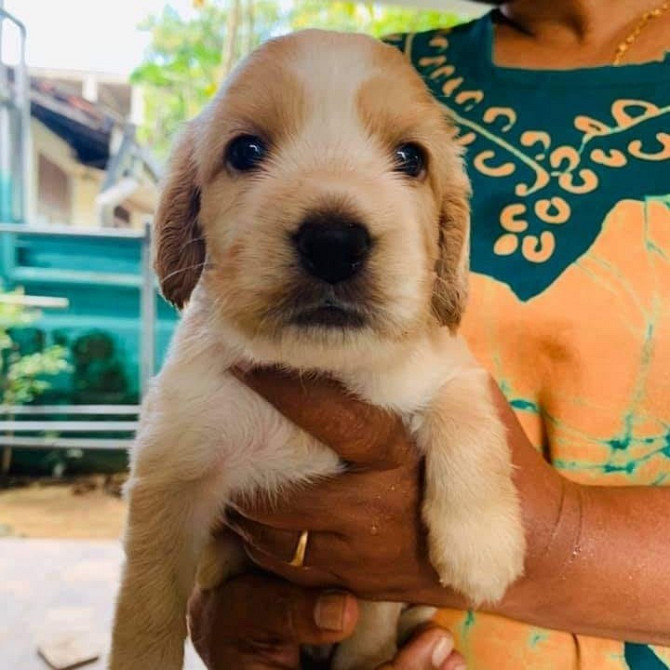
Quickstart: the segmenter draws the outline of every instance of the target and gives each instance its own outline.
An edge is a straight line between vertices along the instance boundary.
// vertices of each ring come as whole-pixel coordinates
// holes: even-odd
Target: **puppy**
[[[206,581],[211,585],[244,569],[243,551],[234,539],[212,546],[211,530],[233,500],[263,492],[275,496],[290,485],[313,483],[339,473],[343,466],[333,452],[292,424],[229,373],[232,366],[279,365],[299,372],[316,371],[331,374],[362,399],[401,414],[426,460],[423,518],[428,530],[430,558],[443,584],[464,593],[474,604],[497,600],[523,569],[524,536],[504,430],[494,410],[485,372],[478,367],[456,332],[466,301],[469,225],[469,187],[450,125],[416,73],[399,52],[366,36],[307,31],[267,42],[237,69],[206,109],[189,124],[174,151],[156,219],[156,268],[165,297],[184,311],[166,362],[146,398],[132,457],[125,565],[113,632],[111,670],[177,670],[182,667],[186,606],[201,558],[207,556]],[[370,670],[394,654],[401,607],[394,603],[365,604],[357,633],[336,650],[332,666],[337,670]]]

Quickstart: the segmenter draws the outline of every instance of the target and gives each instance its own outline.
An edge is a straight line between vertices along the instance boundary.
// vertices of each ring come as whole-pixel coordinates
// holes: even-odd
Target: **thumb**
[[[434,625],[430,625],[414,635],[400,650],[392,661],[379,667],[378,670],[465,670],[465,666],[460,655],[453,651],[454,647],[453,638],[449,632]]]
[[[340,641],[353,633],[358,616],[358,606],[354,597],[345,593],[304,589],[267,576],[249,574],[232,580],[216,590],[206,592],[196,591],[189,605],[189,630],[194,647],[209,669],[288,668],[299,667],[299,645],[304,644],[324,645]]]
[[[210,635],[214,630],[219,638],[264,642],[281,640],[288,643],[317,645],[338,642],[347,637],[353,632],[358,616],[358,606],[355,598],[346,592],[305,589],[283,581],[261,575],[248,574],[234,579],[214,591],[196,593],[190,604],[191,629],[193,638]]]

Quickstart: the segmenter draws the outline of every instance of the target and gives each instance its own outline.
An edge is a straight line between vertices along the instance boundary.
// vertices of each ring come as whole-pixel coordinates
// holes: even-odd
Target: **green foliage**
[[[117,351],[114,340],[109,334],[103,331],[93,330],[77,338],[71,347],[72,369],[72,399],[75,403],[100,404],[132,404],[139,400],[130,393],[121,357]]]
[[[165,158],[167,151],[182,123],[197,114],[216,91],[222,77],[221,68],[228,24],[228,8],[220,2],[207,2],[202,9],[189,18],[184,18],[168,4],[161,14],[148,17],[139,27],[151,34],[151,43],[145,55],[144,62],[132,73],[131,82],[145,86],[145,112],[147,123],[140,131],[140,139],[149,144],[159,157]],[[273,28],[280,20],[278,5],[271,0],[249,0],[246,10],[240,14],[244,22],[243,30],[236,30],[234,59],[238,60],[272,34]]]
[[[342,2],[344,1],[326,2],[319,0],[300,0],[293,7],[290,13],[290,26],[292,30],[311,28],[333,29],[351,32],[363,32],[379,37],[401,32],[416,32],[438,27],[448,27],[459,23],[459,18],[456,14],[427,10],[418,10],[392,6],[382,6],[370,3]]]
[[[30,402],[50,388],[50,382],[44,377],[52,377],[66,371],[68,367],[64,347],[57,345],[49,346],[38,352],[22,355],[11,333],[19,328],[28,326],[39,318],[39,311],[24,307],[18,300],[14,302],[0,302],[0,404],[22,404]],[[21,291],[5,293],[0,286],[0,295],[6,295],[20,297]]]
[[[158,157],[165,158],[176,133],[183,122],[197,114],[214,93],[230,67],[262,42],[275,35],[310,27],[362,32],[378,37],[398,32],[424,30],[439,26],[450,26],[459,22],[455,14],[341,1],[303,0],[210,0],[196,4],[201,7],[186,18],[168,4],[161,14],[148,17],[139,27],[151,34],[151,42],[143,63],[133,72],[132,81],[144,86],[147,125],[139,131],[141,139],[150,145]],[[225,62],[231,55],[233,63]]]

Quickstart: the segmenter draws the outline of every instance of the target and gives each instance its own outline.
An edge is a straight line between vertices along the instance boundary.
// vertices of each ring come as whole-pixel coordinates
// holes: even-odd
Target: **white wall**
[[[49,222],[39,220],[37,213],[39,154],[44,156],[69,175],[69,192],[71,216],[69,221],[50,222],[82,227],[96,227],[101,225],[96,211],[95,200],[100,190],[104,175],[104,171],[81,165],[76,159],[69,145],[40,122],[32,118],[31,127],[31,175],[29,213],[29,223],[44,224]],[[142,189],[138,196],[120,203],[131,213],[131,227],[140,227],[151,210],[155,200],[155,187]]]

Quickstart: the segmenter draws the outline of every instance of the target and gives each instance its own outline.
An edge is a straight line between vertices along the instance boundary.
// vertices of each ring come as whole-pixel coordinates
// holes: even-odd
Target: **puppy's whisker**
[[[206,240],[207,239],[203,236],[199,236],[201,237],[192,238],[188,240],[183,244],[181,248],[182,250],[186,248],[188,246],[195,243],[200,242],[205,242]]]
[[[195,264],[174,270],[163,277],[162,280],[164,282],[169,279],[177,275],[199,268],[211,269],[214,265],[210,263],[206,262]]]

